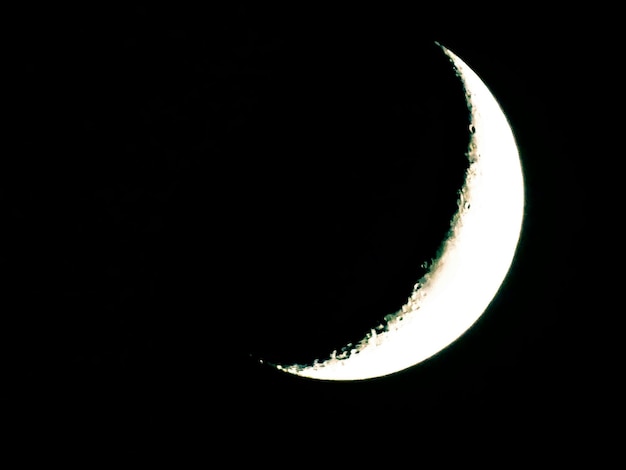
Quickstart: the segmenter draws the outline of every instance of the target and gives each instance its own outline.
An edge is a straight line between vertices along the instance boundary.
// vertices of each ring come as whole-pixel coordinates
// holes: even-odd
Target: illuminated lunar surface
[[[451,62],[464,87],[472,131],[468,148],[468,167],[463,185],[458,194],[458,210],[451,221],[448,234],[442,243],[426,274],[416,282],[412,295],[398,311],[381,319],[359,343],[347,345],[338,351],[334,351],[326,358],[316,360],[309,364],[270,364],[279,370],[300,376],[323,380],[361,380],[393,374],[422,362],[447,347],[467,331],[485,311],[497,293],[511,266],[519,239],[523,219],[524,201],[523,175],[518,150],[510,125],[496,100],[484,83],[468,65],[447,48],[440,46]]]

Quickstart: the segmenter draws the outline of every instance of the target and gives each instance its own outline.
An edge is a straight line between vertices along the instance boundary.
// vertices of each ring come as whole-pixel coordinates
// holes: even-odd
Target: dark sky
[[[583,53],[582,42],[535,23],[533,39],[522,25],[477,39],[469,28],[452,35],[423,32],[430,16],[411,11],[276,11],[236,6],[220,9],[131,8],[119,11],[41,12],[13,39],[26,53],[15,56],[15,127],[19,142],[3,192],[8,242],[9,300],[3,314],[3,371],[9,379],[7,403],[50,410],[119,429],[121,443],[150,432],[192,443],[202,442],[210,428],[245,447],[254,442],[309,448],[328,437],[363,432],[371,443],[390,440],[407,422],[417,437],[467,434],[478,424],[507,432],[527,424],[557,433],[595,411],[585,392],[604,385],[581,344],[580,303],[573,300],[581,281],[580,241],[586,224],[577,211],[580,180],[574,95],[577,87],[564,63]],[[422,272],[419,264],[433,255],[450,219],[462,175],[468,123],[461,87],[434,41],[439,41],[463,58],[488,84],[509,118],[520,148],[527,192],[525,222],[517,256],[501,291],[477,325],[452,346],[425,363],[393,376],[360,383],[319,383],[284,375],[256,363],[249,355],[289,360],[315,357],[356,338],[401,305]]]

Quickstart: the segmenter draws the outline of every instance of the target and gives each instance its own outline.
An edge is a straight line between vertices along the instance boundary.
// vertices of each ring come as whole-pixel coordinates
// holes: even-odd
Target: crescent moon
[[[521,162],[513,132],[503,111],[491,92],[476,73],[454,53],[440,44],[436,43],[448,57],[463,86],[470,118],[470,139],[467,154],[469,160],[464,183],[458,194],[458,209],[452,218],[449,230],[427,272],[416,284],[405,304],[394,314],[388,315],[357,344],[349,344],[340,350],[332,352],[328,358],[308,364],[269,364],[280,371],[312,379],[342,381],[364,380],[389,375],[419,364],[447,347],[465,333],[485,311],[499,290],[511,266],[520,237],[524,211],[524,186]]]

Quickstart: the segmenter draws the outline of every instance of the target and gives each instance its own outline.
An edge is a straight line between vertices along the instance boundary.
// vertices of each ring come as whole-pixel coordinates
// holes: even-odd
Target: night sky
[[[104,11],[39,12],[14,39],[28,53],[16,55],[13,122],[20,144],[14,151],[3,192],[8,300],[2,316],[2,367],[10,406],[60,413],[61,408],[82,423],[103,423],[124,444],[152,435],[203,445],[210,429],[244,447],[255,442],[312,450],[330,437],[362,432],[369,443],[392,440],[406,422],[418,440],[442,433],[453,437],[468,434],[478,423],[507,432],[529,423],[547,437],[596,412],[584,393],[601,380],[579,339],[583,328],[571,299],[580,281],[580,235],[585,226],[570,193],[579,183],[571,83],[562,78],[560,63],[582,51],[552,34],[553,46],[523,37],[520,27],[475,39],[470,28],[454,35],[424,33],[430,17],[413,12],[268,10],[258,7],[168,9],[151,7]],[[313,359],[360,338],[385,315],[401,307],[446,233],[463,177],[469,122],[460,82],[434,40],[453,50],[485,80],[510,120],[521,153],[526,189],[526,216],[515,262],[498,296],[476,325],[453,345],[422,364],[392,376],[359,383],[321,383],[289,376],[259,364],[254,358],[291,361]]]

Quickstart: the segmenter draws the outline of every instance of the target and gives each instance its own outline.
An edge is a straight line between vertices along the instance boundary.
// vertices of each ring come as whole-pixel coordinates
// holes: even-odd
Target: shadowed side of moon
[[[391,40],[382,44],[359,44],[358,49],[341,42],[301,49],[299,60],[277,60],[277,69],[255,94],[246,122],[241,129],[242,137],[232,149],[233,157],[243,154],[237,190],[244,199],[235,223],[240,235],[231,267],[233,308],[243,311],[249,329],[245,340],[251,351],[267,360],[286,363],[310,360],[358,339],[405,303],[416,281],[426,272],[422,264],[434,257],[457,207],[457,193],[462,185],[467,163],[468,118],[463,91],[446,58],[432,45],[409,48]]]

